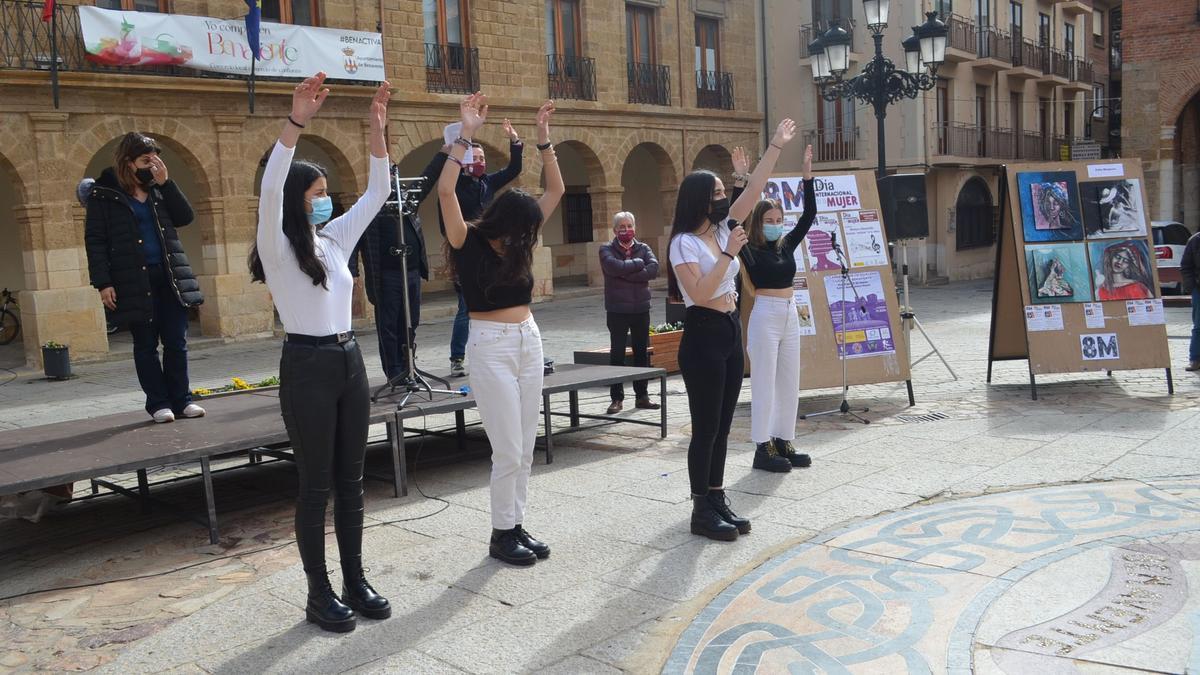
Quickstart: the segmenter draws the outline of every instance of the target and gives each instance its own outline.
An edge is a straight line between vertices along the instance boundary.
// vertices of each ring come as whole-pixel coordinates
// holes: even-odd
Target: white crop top
[[[702,276],[707,275],[718,263],[717,255],[721,254],[714,255],[705,241],[695,234],[685,233],[672,238],[669,251],[671,265],[677,267],[682,264],[693,263],[698,265]],[[731,295],[736,299],[735,281],[740,269],[740,262],[735,258],[728,266],[721,282],[712,297],[713,299]],[[730,233],[726,220],[716,228],[716,240],[721,250],[725,250]],[[688,294],[682,283],[678,285],[686,307],[690,307],[697,303]]]
[[[289,241],[282,231],[283,187],[295,152],[277,142],[265,167],[259,201],[259,220],[256,242],[268,286],[281,321],[287,333],[326,337],[352,328],[351,304],[353,279],[348,266],[349,258],[363,232],[383,206],[390,194],[388,157],[371,157],[367,190],[347,212],[329,222],[318,233],[314,229],[315,251],[327,271],[326,288],[313,284],[312,279],[300,269]]]

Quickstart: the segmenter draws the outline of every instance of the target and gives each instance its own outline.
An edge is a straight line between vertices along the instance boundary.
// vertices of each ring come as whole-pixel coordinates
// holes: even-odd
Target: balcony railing
[[[730,73],[711,71],[696,71],[696,77],[697,107],[702,108],[728,110],[734,110],[733,77]]]
[[[948,47],[968,52],[973,54],[977,53],[977,44],[974,24],[964,17],[952,14],[947,21],[949,32],[949,38]]]
[[[595,60],[593,58],[568,56],[557,54],[549,54],[547,58],[548,88],[550,99],[596,100]]]
[[[814,162],[839,162],[850,161],[859,159],[857,141],[859,131],[857,127],[851,128],[846,127],[815,130],[809,130],[805,132],[805,144],[814,146]]]
[[[1018,153],[1018,135],[1010,128],[985,128],[973,123],[950,123],[934,124],[932,130],[936,139],[937,147],[935,154],[962,157],[976,158],[1015,159]]]
[[[1051,136],[1035,131],[1026,131],[1021,134],[1018,159],[1030,161],[1059,161],[1063,146],[1068,140],[1062,136]]]
[[[832,22],[814,22],[816,23],[802,25],[800,29],[800,58],[807,58],[811,55],[808,49],[810,43],[830,28]],[[850,51],[855,52],[855,41],[853,28],[853,24],[847,19],[843,19],[838,22],[851,36]]]
[[[1075,59],[1071,80],[1082,82],[1091,85],[1094,81],[1094,66],[1092,62],[1081,59]]]
[[[627,71],[628,87],[628,99],[630,103],[647,104],[669,106],[671,102],[670,66],[645,63],[628,63]]]
[[[1065,79],[1070,79],[1072,70],[1073,56],[1065,52],[1051,49],[1049,62],[1050,66],[1049,74]]]
[[[976,29],[976,39],[977,53],[980,58],[992,58],[1011,63],[1012,59],[1012,38],[1008,34],[993,27],[981,27]]]
[[[1013,65],[1017,67],[1025,67],[1044,72],[1045,48],[1030,39],[1023,39],[1018,42],[1014,41],[1013,46]]]
[[[77,5],[55,3],[53,19],[56,36],[55,44],[51,45],[51,23],[42,21],[43,2],[39,0],[0,0],[0,68],[28,70],[49,70],[56,51],[58,70],[65,72],[86,72],[191,77],[232,80],[247,80],[247,75],[205,71],[177,66],[109,66],[97,64],[89,59],[82,37]],[[294,81],[295,78],[262,76],[256,75],[257,81]],[[372,84],[361,80],[340,79],[341,82]]]
[[[427,91],[443,93],[469,94],[479,90],[478,50],[460,45],[425,43],[425,56]]]

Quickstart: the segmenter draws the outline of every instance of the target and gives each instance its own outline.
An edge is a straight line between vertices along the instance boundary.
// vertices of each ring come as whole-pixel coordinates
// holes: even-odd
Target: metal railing
[[[998,159],[1015,159],[1017,155],[1017,144],[1014,130],[1009,128],[988,128],[985,136],[986,140],[980,156]]]
[[[1072,64],[1074,59],[1072,55],[1058,50],[1051,49],[1049,56],[1049,75],[1066,79],[1071,79]]]
[[[982,127],[973,123],[949,122],[933,125],[932,130],[937,143],[935,154],[940,155],[974,158],[1013,159],[1018,158],[1018,135],[1013,129],[998,127]]]
[[[1081,59],[1075,59],[1071,80],[1082,82],[1091,85],[1094,81],[1094,66],[1092,62]]]
[[[669,66],[649,63],[627,63],[628,99],[630,103],[647,104],[669,106],[671,102],[671,93],[670,70]]]
[[[814,162],[829,162],[850,161],[860,159],[857,144],[859,133],[859,128],[838,128],[810,130],[804,132],[805,144],[814,146]]]
[[[733,77],[731,73],[712,71],[696,71],[696,82],[697,106],[701,108],[728,110],[734,109]]]
[[[1017,67],[1025,67],[1040,71],[1043,71],[1043,67],[1046,49],[1032,40],[1026,38],[1019,41],[1013,41],[1013,65]]]
[[[1059,161],[1063,146],[1068,144],[1066,137],[1059,135],[1048,135],[1034,131],[1026,131],[1021,134],[1018,151],[1019,155],[1016,159],[1039,161]]]
[[[587,57],[574,57],[551,53],[547,58],[548,90],[550,99],[596,100],[595,59]]]
[[[977,53],[980,58],[992,58],[1011,63],[1012,59],[1012,39],[1010,35],[993,27],[981,27],[976,29],[976,41]]]
[[[469,94],[479,90],[479,78],[478,49],[466,47],[462,45],[425,43],[426,84],[428,92]]]
[[[972,22],[964,17],[952,14],[947,21],[949,32],[948,47],[968,52],[973,54],[977,53],[977,44],[975,26]]]
[[[92,60],[83,41],[77,5],[55,4],[53,16],[55,42],[51,44],[52,22],[42,22],[43,1],[37,0],[0,0],[0,68],[28,70],[49,70],[56,54],[58,70],[64,72],[85,72],[192,77],[247,81],[248,75],[214,72],[169,65],[115,66],[103,65]],[[295,81],[295,77],[275,77],[258,74],[255,79],[259,81]],[[375,84],[368,81],[330,77],[344,83],[359,84]]]

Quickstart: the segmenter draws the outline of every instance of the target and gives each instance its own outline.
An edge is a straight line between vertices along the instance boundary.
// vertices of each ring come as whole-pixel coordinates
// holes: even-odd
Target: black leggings
[[[692,436],[688,453],[688,462],[691,490],[694,495],[706,495],[711,487],[722,487],[729,433],[743,378],[744,361],[740,321],[736,312],[729,314],[697,306],[687,308],[678,355],[679,366],[686,386],[692,426]]]
[[[295,518],[296,537],[305,573],[316,574],[325,573],[325,514],[329,493],[334,492],[334,525],[343,569],[361,567],[362,533],[364,515],[363,470],[369,418],[369,398],[368,381],[358,343],[353,339],[343,344],[307,345],[285,342],[280,363],[280,399],[282,413],[300,479]]]

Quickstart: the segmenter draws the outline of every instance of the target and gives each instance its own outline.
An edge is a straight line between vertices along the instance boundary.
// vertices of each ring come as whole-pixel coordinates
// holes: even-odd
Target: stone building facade
[[[1164,0],[1124,0],[1120,48],[1122,62],[1123,98],[1127,103],[1122,110],[1122,151],[1124,156],[1140,158],[1143,162],[1152,219],[1183,222],[1194,233],[1200,226],[1200,9],[1193,3]]]
[[[321,26],[383,32],[388,77],[395,91],[390,111],[390,152],[405,176],[419,172],[442,144],[442,126],[456,118],[461,92],[477,87],[491,96],[491,121],[481,135],[492,171],[506,163],[508,145],[499,123],[508,116],[525,139],[533,139],[533,114],[546,97],[557,100],[554,136],[569,195],[544,227],[535,262],[538,298],[553,295],[555,283],[599,283],[597,247],[609,238],[611,214],[625,209],[636,213],[641,237],[663,251],[680,179],[695,167],[730,171],[728,147],[762,145],[756,53],[757,5],[724,0],[462,0],[463,16],[447,15],[446,0],[390,0],[385,3],[291,0],[291,19],[310,9]],[[109,350],[98,293],[89,286],[83,242],[84,209],[75,201],[75,184],[110,165],[115,140],[131,129],[151,134],[164,146],[164,161],[195,207],[197,219],[180,233],[207,299],[196,316],[201,335],[234,338],[270,334],[277,326],[267,289],[250,282],[245,263],[255,235],[258,181],[264,159],[288,111],[293,82],[257,82],[255,114],[249,114],[245,81],[148,72],[112,72],[85,63],[79,53],[79,31],[70,29],[75,7],[59,4],[60,108],[52,106],[41,3],[0,0],[0,24],[10,38],[0,54],[0,285],[20,290],[26,360],[37,363],[40,344],[50,339],[69,344],[74,358],[99,357]],[[297,154],[328,166],[334,200],[347,207],[365,187],[367,166],[366,113],[372,86],[333,82],[332,95],[302,137]],[[241,0],[160,0],[160,10],[214,17],[238,17],[246,11]],[[442,246],[434,195],[420,208],[432,266],[441,270]],[[542,164],[530,142],[518,186],[537,192]],[[425,289],[447,289],[445,276],[438,273]],[[438,40],[453,23],[461,37]],[[132,0],[100,0],[103,6],[133,5]],[[431,6],[437,19],[432,34],[425,23]],[[552,60],[546,55],[565,49],[571,58]]]

